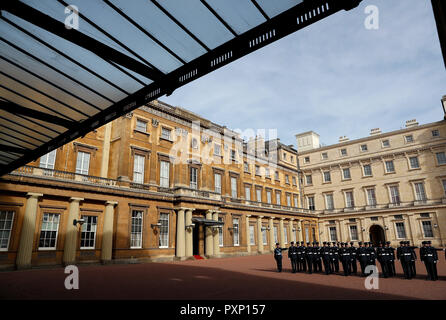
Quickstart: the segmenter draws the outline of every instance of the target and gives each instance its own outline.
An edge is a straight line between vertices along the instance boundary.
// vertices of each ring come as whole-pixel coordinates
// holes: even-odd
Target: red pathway
[[[426,273],[423,263],[417,261],[417,278],[412,280],[402,279],[402,267],[397,263],[398,278],[379,279],[379,290],[366,290],[364,284],[364,278],[356,276],[346,277],[336,275],[291,273],[289,260],[284,258],[284,269],[282,273],[276,272],[274,260],[271,255],[228,258],[162,263],[79,266],[79,290],[65,290],[64,283],[66,276],[62,267],[5,272],[0,272],[0,299],[188,299],[332,299],[446,299],[446,263],[442,254],[439,263],[439,281],[425,281]]]

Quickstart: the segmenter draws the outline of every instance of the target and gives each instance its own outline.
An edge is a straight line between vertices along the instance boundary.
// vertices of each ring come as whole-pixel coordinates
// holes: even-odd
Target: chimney
[[[341,143],[349,141],[349,138],[345,136],[340,136],[339,139],[339,143]]]
[[[417,119],[413,119],[411,120],[407,120],[406,123],[406,128],[417,126],[418,126],[419,123],[415,120]]]
[[[371,129],[370,134],[371,136],[381,134],[381,132],[380,128],[373,128],[375,129]]]

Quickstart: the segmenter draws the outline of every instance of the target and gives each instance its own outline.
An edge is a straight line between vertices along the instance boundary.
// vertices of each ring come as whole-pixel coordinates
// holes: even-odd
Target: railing
[[[215,192],[199,190],[185,187],[176,187],[172,190],[176,196],[185,196],[194,197],[207,198],[213,200],[221,201],[222,199],[221,194]]]

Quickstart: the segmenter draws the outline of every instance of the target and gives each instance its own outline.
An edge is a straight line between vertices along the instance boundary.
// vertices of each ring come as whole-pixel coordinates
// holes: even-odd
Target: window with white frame
[[[265,176],[266,178],[270,178],[270,170],[267,166],[265,169]]]
[[[8,210],[0,210],[0,251],[4,251],[8,250],[11,234],[13,223],[14,215],[14,211]]]
[[[147,122],[139,119],[137,119],[136,122],[135,130],[143,132],[147,132]]]
[[[351,177],[350,168],[344,168],[342,169],[343,173],[343,179],[346,180],[351,179]]]
[[[190,167],[190,188],[193,189],[197,189],[198,187],[198,169],[194,167]]]
[[[397,234],[397,238],[400,239],[404,239],[406,238],[406,234],[404,222],[396,222],[395,225]]]
[[[284,243],[287,244],[288,242],[288,229],[285,225],[283,229],[284,233]]]
[[[251,187],[249,186],[245,186],[245,199],[249,201],[251,200]]]
[[[159,221],[161,225],[160,227],[159,234],[159,247],[162,248],[168,248],[169,244],[169,214],[167,213],[160,213],[160,216]]]
[[[364,176],[372,176],[372,169],[370,164],[367,164],[363,166],[363,170]]]
[[[437,129],[435,129],[431,131],[432,135],[432,137],[439,137],[440,135],[439,130]]]
[[[233,221],[233,240],[234,246],[239,246],[239,220],[238,218],[234,218]]]
[[[60,214],[52,213],[44,213],[43,215],[40,235],[39,242],[39,249],[55,249],[57,242],[58,230],[60,218]]]
[[[310,163],[310,157],[308,156],[304,158],[304,163]]]
[[[364,144],[360,146],[360,150],[363,152],[367,151],[368,149],[367,144]]]
[[[329,171],[325,171],[324,173],[323,171],[324,182],[331,182],[331,176]]]
[[[279,180],[279,172],[277,171],[275,171],[275,180]]]
[[[237,155],[236,150],[231,150],[231,160],[233,161],[237,161]]]
[[[191,143],[191,147],[194,149],[198,149],[199,145],[198,143],[198,139],[194,137],[193,139],[192,137]]]
[[[141,210],[132,210],[131,223],[130,245],[131,248],[142,248],[142,244],[143,222],[143,211]]]
[[[237,192],[237,178],[235,177],[231,177],[231,194],[232,198],[237,198],[238,193]]]
[[[57,149],[54,150],[42,156],[40,159],[39,167],[42,168],[47,169],[54,170],[55,166],[55,162]],[[45,174],[51,174],[50,172],[46,172],[44,171]]]
[[[415,197],[416,201],[423,201],[427,200],[426,194],[425,192],[424,183],[422,182],[416,182],[418,183],[414,183],[415,193]]]
[[[263,244],[266,245],[267,245],[267,231],[265,227],[262,227],[262,234]]]
[[[274,229],[274,242],[276,243],[280,242],[278,240],[278,230],[277,226],[274,226],[273,231]]]
[[[412,169],[416,169],[420,168],[419,161],[417,156],[412,156],[414,157],[409,157],[410,167]]]
[[[386,171],[387,173],[391,173],[395,172],[395,169],[393,160],[387,160],[389,161],[385,161],[385,165]]]
[[[256,201],[261,202],[262,202],[262,194],[261,196],[262,190],[258,188],[256,190]]]
[[[294,196],[293,198],[294,200],[294,207],[296,207],[297,209],[298,205],[298,196]]]
[[[217,144],[214,144],[214,155],[220,156],[221,154],[221,145]]]
[[[250,172],[249,167],[249,166],[248,162],[244,162],[244,172],[249,173]]]
[[[249,226],[250,236],[250,245],[255,245],[255,233],[254,226],[252,225]]]
[[[336,227],[329,227],[330,239],[330,241],[334,242],[337,241],[337,234]]]
[[[399,190],[398,186],[394,185],[396,186],[389,186],[390,198],[392,204],[399,205],[400,203],[400,197]]]
[[[215,192],[221,194],[221,176],[222,178],[221,174],[217,173],[215,173],[214,176],[214,188]]]
[[[134,157],[133,177],[133,182],[141,184],[145,183],[144,182],[144,174],[145,160],[145,156],[135,154]]]
[[[219,246],[222,247],[223,247],[224,243],[223,238],[223,226],[225,225],[220,225],[222,226],[218,228],[219,236]],[[220,218],[219,216],[218,220],[219,222],[223,222],[223,218]]]
[[[442,184],[444,192],[444,197],[446,197],[446,179],[443,179],[442,182]]]
[[[308,175],[304,176],[306,177],[306,184],[308,185],[312,185],[312,175]]]
[[[346,207],[349,208],[353,208],[355,206],[354,202],[353,191],[346,191],[345,193]]]
[[[431,221],[422,221],[422,224],[424,236],[426,238],[434,237],[433,232]]]
[[[82,152],[83,151],[78,151],[77,155],[76,164],[76,174],[79,174],[88,175],[89,171],[90,155],[90,153]]]
[[[170,167],[170,163],[167,161],[160,161],[160,187],[167,188],[169,188]]]
[[[333,194],[329,193],[331,194],[325,194],[326,205],[326,209],[329,210],[333,210],[334,208],[334,203]]]
[[[293,176],[292,179],[292,183],[295,187],[297,184],[297,180],[295,176]]]
[[[290,183],[289,178],[289,176],[287,175],[285,175],[285,183],[288,184]]]
[[[390,142],[387,138],[386,140],[382,140],[382,147],[385,148],[390,147]]]
[[[340,148],[340,152],[341,156],[347,156],[347,149],[345,148],[341,149]]]
[[[309,242],[310,241],[309,228],[307,227],[305,227],[305,242]]]
[[[376,206],[376,198],[375,189],[373,188],[370,188],[366,189],[368,205],[373,207]]]
[[[355,225],[350,225],[349,230],[350,228],[350,232],[351,240],[353,241],[357,241],[358,239],[358,233],[357,226]]]
[[[97,216],[82,216],[82,219],[84,219],[84,223],[82,224],[81,231],[81,235],[80,248],[83,249],[94,249],[95,247],[95,243],[97,227]]]
[[[270,204],[271,204],[272,200],[271,199],[271,191],[269,190],[266,191],[267,199],[267,203]]]
[[[315,207],[315,201],[314,196],[309,196],[308,198],[307,196],[308,209],[311,210],[316,210]]]
[[[404,137],[406,138],[405,139],[406,143],[410,143],[414,141],[413,135],[408,135]]]
[[[291,207],[291,195],[289,194],[286,195],[287,206],[290,207]]]
[[[445,152],[438,152],[437,154],[436,152],[437,163],[438,165],[442,165],[446,164],[446,156]]]
[[[171,131],[173,130],[163,127],[161,129],[161,138],[167,140],[171,141],[172,140],[171,135]]]
[[[276,204],[279,205],[281,204],[281,196],[280,192],[276,192]]]
[[[255,166],[255,175],[260,175],[260,166],[256,165]]]
[[[321,154],[321,158],[324,160],[328,159],[328,153],[326,152],[322,153]]]

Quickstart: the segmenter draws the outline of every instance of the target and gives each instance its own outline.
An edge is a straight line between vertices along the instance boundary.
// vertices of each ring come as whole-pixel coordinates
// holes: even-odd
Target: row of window
[[[271,178],[270,169],[271,168],[265,167],[265,168],[258,166],[260,165],[255,165],[255,175],[260,176],[262,175],[261,169],[263,168],[263,173],[266,179],[267,178]],[[248,162],[244,162],[244,172],[247,173],[251,173],[250,170]],[[279,181],[280,180],[279,175],[279,171],[274,171],[275,180]],[[297,184],[297,178],[294,176],[292,176],[292,182],[295,187]],[[290,184],[290,182],[289,175],[285,175],[285,182],[286,184]]]
[[[391,144],[389,139],[383,139],[382,141],[381,139],[381,144],[382,148],[390,148]],[[413,136],[414,135],[410,134],[409,135],[405,135],[404,138],[405,143],[412,143],[415,141]],[[342,148],[338,150],[340,155],[342,157],[348,156],[348,153],[347,148]],[[360,144],[359,147],[360,152],[365,152],[369,151],[367,144]],[[431,131],[431,134],[434,139],[435,138],[440,136],[439,129],[435,129]],[[322,152],[320,155],[322,160],[327,160],[329,159],[328,152]],[[310,163],[310,156],[306,156],[305,158],[304,156],[304,163]]]
[[[393,160],[384,160],[385,170],[386,173],[395,173],[395,166]],[[420,169],[420,164],[417,156],[409,157],[409,169]],[[362,169],[363,177],[369,177],[373,176],[372,168],[371,164],[363,164]],[[445,152],[437,152],[436,155],[438,165],[446,165],[446,156]],[[350,168],[342,168],[342,180],[351,180],[351,175]],[[323,182],[328,183],[332,181],[331,176],[331,171],[323,171]],[[305,178],[306,185],[312,185],[313,183],[312,175],[306,175]]]
[[[434,236],[431,220],[425,220],[420,222],[423,224],[421,224],[423,232],[424,238],[433,238]],[[395,227],[396,235],[397,239],[407,239],[405,224],[404,222],[395,222]],[[358,230],[356,225],[349,225],[350,239],[353,241],[358,241],[359,239],[358,234]],[[330,241],[338,241],[337,232],[337,228],[334,226],[330,226],[329,229]]]

